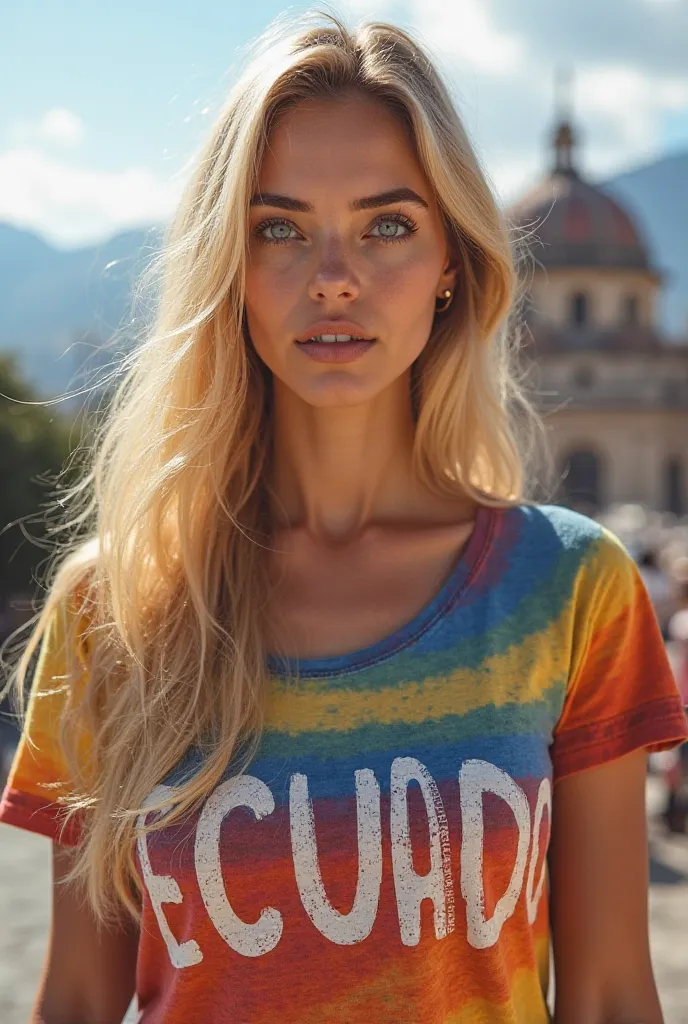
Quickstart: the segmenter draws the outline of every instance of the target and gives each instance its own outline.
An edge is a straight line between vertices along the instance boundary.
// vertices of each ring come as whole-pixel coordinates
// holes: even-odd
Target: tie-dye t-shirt
[[[587,518],[556,507],[482,510],[464,554],[432,601],[398,632],[351,655],[301,660],[297,680],[292,665],[272,661],[265,733],[255,759],[241,779],[223,781],[189,819],[137,839],[137,860],[144,895],[136,982],[141,1018],[147,1024],[451,1024],[547,1021],[549,937],[546,856],[557,779],[613,760],[636,748],[665,749],[686,737],[686,721],[651,606],[632,560],[613,537]],[[45,642],[33,688],[54,693],[32,703],[25,729],[35,746],[22,742],[7,786],[0,818],[56,838],[59,833],[59,792],[44,783],[67,784],[55,736],[60,698],[53,688],[65,659],[57,626]],[[152,802],[199,764],[192,750],[151,795]],[[62,835],[62,842],[78,842],[78,823]]]

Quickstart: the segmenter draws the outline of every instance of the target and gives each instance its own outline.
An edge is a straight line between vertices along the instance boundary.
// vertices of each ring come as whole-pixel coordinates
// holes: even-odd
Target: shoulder
[[[596,542],[605,531],[602,526],[587,516],[564,507],[555,505],[528,505],[522,504],[506,510],[506,514],[512,516],[520,525],[523,534],[532,540],[541,540],[550,538],[556,541],[559,546],[568,550],[583,549]]]
[[[498,516],[493,543],[504,566],[510,566],[509,576],[520,587],[534,588],[547,599],[588,605],[610,591],[616,591],[618,597],[633,595],[640,581],[638,570],[633,560],[619,539],[606,528],[585,515],[555,505],[520,505],[506,509]]]
[[[570,556],[591,564],[635,564],[619,539],[605,527],[587,516],[563,507],[552,505],[519,505],[504,511],[504,530],[529,549]]]

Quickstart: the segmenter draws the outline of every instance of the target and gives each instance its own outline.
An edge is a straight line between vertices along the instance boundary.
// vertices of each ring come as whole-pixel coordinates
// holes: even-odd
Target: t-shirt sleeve
[[[82,825],[79,814],[66,815],[65,798],[72,794],[73,788],[60,740],[60,726],[69,688],[80,688],[86,683],[88,670],[86,642],[76,642],[75,657],[68,657],[68,646],[85,626],[85,622],[72,601],[65,600],[51,613],[40,647],[32,680],[23,729],[0,804],[0,821],[47,836],[64,845],[77,845]],[[79,757],[88,755],[88,742],[79,744]]]
[[[563,708],[555,729],[551,753],[555,780],[572,773],[606,763],[642,747],[653,753],[671,748],[688,738],[686,716],[653,607],[635,563],[615,537],[604,529],[582,566],[574,587],[570,671]]]

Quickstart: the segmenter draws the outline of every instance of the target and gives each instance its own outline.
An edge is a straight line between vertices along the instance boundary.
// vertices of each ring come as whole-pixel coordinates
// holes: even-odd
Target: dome
[[[528,244],[536,260],[546,269],[558,267],[595,267],[651,269],[647,245],[634,221],[618,202],[600,188],[592,185],[582,179],[575,168],[571,156],[575,138],[569,124],[561,123],[554,136],[556,160],[553,172],[506,211],[512,225],[526,234]]]

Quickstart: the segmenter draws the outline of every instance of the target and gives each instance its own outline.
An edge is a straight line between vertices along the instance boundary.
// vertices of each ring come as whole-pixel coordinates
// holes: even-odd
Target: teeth
[[[364,339],[346,334],[324,334],[315,336],[314,336],[308,340],[313,341],[327,343],[344,343],[357,340],[366,340]]]

